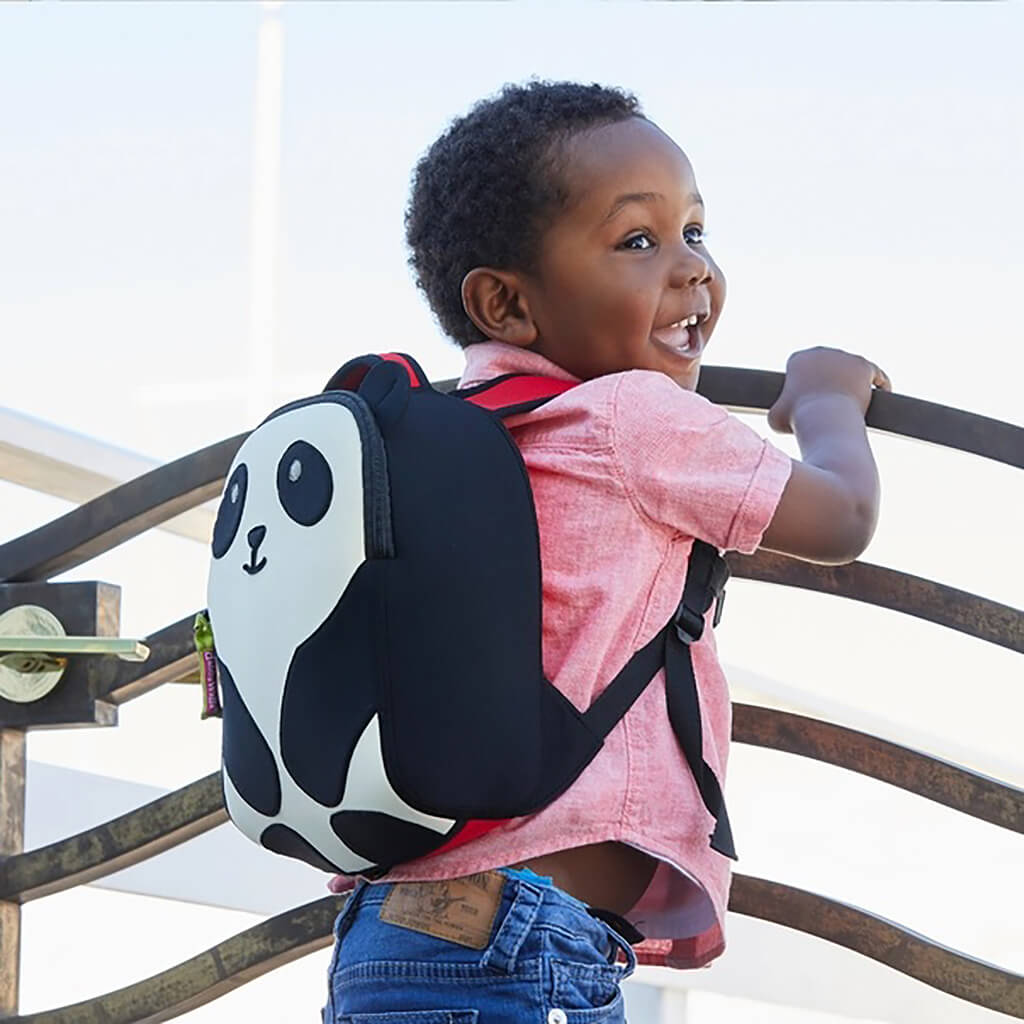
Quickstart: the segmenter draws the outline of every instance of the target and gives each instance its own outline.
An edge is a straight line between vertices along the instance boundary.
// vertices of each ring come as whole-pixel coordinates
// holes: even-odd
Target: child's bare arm
[[[879,480],[863,421],[873,387],[892,389],[886,374],[868,360],[836,350],[817,348],[795,353],[788,361],[784,389],[768,414],[769,425],[779,432],[796,434],[803,461],[794,461],[790,477],[772,520],[763,537],[762,547],[806,560],[829,564],[849,563],[862,553],[874,533],[879,507]]]

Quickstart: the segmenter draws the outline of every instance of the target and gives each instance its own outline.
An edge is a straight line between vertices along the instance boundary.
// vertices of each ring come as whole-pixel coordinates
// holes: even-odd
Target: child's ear
[[[478,267],[469,271],[463,279],[461,293],[464,310],[476,326],[489,338],[522,347],[532,345],[537,339],[537,328],[531,316],[519,275],[514,272],[485,267]]]

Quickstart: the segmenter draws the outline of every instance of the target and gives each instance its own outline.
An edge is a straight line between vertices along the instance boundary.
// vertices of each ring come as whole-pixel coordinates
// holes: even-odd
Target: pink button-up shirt
[[[543,657],[546,676],[581,710],[586,710],[634,652],[645,645],[670,619],[681,597],[693,538],[698,537],[724,550],[755,551],[771,519],[791,470],[790,458],[719,407],[656,372],[635,370],[588,380],[535,411],[507,421],[528,469],[538,517],[543,583]],[[646,892],[626,916],[649,938],[637,951],[643,962],[686,968],[704,965],[724,950],[723,926],[730,879],[730,861],[710,848],[708,838],[714,823],[702,801],[667,715],[663,673],[659,673],[607,738],[600,752],[566,792],[538,813],[512,821],[461,847],[398,867],[385,881],[438,880],[515,864],[559,850],[607,841],[627,842],[661,862]],[[702,713],[705,760],[723,782],[731,728],[731,704],[709,624],[692,653]],[[515,371],[575,381],[567,372],[535,353],[495,341],[468,346],[463,386]]]

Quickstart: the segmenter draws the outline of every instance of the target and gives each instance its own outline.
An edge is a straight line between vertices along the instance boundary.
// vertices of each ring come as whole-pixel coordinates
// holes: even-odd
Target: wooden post
[[[0,858],[22,852],[24,843],[26,746],[24,730],[16,729],[0,729]],[[0,901],[0,1016],[14,1016],[18,1010],[21,932],[20,903]]]

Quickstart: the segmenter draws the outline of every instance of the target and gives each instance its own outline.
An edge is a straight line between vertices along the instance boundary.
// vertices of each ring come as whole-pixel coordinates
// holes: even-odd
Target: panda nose
[[[267,531],[264,524],[251,528],[247,535],[247,539],[250,546],[255,552],[263,542]]]

